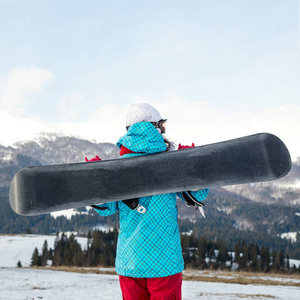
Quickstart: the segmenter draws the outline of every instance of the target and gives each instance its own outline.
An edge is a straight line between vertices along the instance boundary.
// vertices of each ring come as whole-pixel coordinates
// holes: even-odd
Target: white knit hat
[[[126,126],[130,126],[136,123],[143,122],[157,122],[161,120],[162,119],[160,114],[155,108],[150,105],[146,103],[133,103],[129,108],[126,119]]]

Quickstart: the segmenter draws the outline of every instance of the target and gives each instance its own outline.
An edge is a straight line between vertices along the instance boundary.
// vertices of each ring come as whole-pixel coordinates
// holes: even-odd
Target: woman
[[[182,271],[184,267],[177,217],[176,197],[180,197],[190,205],[201,207],[201,201],[207,197],[208,189],[198,191],[178,193],[171,193],[103,204],[98,206],[96,210],[99,215],[107,216],[118,212],[120,219],[120,229],[117,246],[116,271],[119,275],[122,293],[125,300],[150,299],[181,299]],[[150,154],[174,150],[175,146],[162,136],[165,132],[166,120],[161,118],[160,113],[150,105],[145,103],[130,105],[126,120],[127,133],[119,139],[117,144],[120,149],[120,154],[123,158]]]

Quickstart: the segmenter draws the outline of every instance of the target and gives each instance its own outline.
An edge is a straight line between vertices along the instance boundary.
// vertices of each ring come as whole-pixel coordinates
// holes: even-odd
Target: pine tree
[[[205,237],[201,237],[198,243],[198,253],[199,265],[200,269],[204,269],[207,268],[206,257],[207,250],[208,246],[208,243]]]
[[[289,271],[290,268],[290,265],[289,256],[287,253],[286,258],[286,267]]]
[[[241,249],[242,256],[240,260],[239,270],[247,270],[248,262],[249,261],[248,258],[249,254],[248,247],[246,243],[246,242],[243,241],[242,244],[242,251]]]
[[[280,256],[279,252],[278,252],[274,250],[272,252],[272,271],[277,272],[281,271],[280,270]]]
[[[226,243],[224,241],[220,240],[218,241],[217,242],[217,247],[219,252],[218,255],[217,259],[218,265],[221,270],[226,267],[226,263],[229,259],[228,248],[227,250]]]
[[[88,231],[87,240],[87,250],[89,250],[92,243],[92,235],[90,230]]]
[[[256,245],[251,244],[249,245],[250,251],[249,250],[250,254],[250,262],[251,260],[250,270],[253,272],[257,272],[258,270],[258,246]]]
[[[48,245],[47,240],[45,240],[43,246],[41,258],[41,264],[42,266],[46,266],[47,265],[48,255]]]
[[[234,246],[235,257],[234,262],[239,265],[237,266],[240,266],[241,257],[240,255],[241,251],[240,246],[238,243],[234,245]]]
[[[41,259],[39,255],[38,250],[39,249],[35,248],[33,253],[32,256],[31,262],[31,266],[41,266]]]
[[[281,251],[280,249],[279,256],[279,268],[280,272],[284,272],[285,268],[284,254],[282,249]]]
[[[267,272],[270,270],[270,261],[271,261],[269,248],[264,246],[263,245],[260,251],[261,265],[261,267],[262,271]]]

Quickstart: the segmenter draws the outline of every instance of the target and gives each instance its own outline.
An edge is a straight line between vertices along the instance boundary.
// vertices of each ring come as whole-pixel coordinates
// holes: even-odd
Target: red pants
[[[121,276],[119,276],[120,284],[122,292],[123,300],[182,300],[181,292],[182,280],[182,275],[183,274],[179,273],[174,275],[166,277],[156,278],[136,278]]]

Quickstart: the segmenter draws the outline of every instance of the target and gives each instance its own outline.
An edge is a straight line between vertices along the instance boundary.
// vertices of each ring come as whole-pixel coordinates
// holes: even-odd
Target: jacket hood
[[[148,122],[141,122],[133,124],[129,129],[127,133],[122,137],[121,137],[117,143],[117,145],[120,149],[122,145],[123,146],[129,149],[134,152],[151,154],[154,153],[162,152],[167,150],[167,147],[164,141],[163,137],[154,126],[154,125]]]

